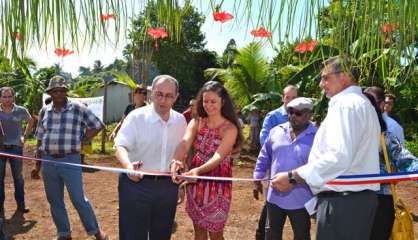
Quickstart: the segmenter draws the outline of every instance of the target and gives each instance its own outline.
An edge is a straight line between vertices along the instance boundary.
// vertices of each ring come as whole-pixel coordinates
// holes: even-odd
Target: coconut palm
[[[208,78],[213,79],[218,78],[225,83],[225,87],[226,87],[238,106],[243,106],[250,103],[253,95],[257,93],[269,91],[269,65],[262,53],[262,46],[258,43],[251,43],[243,48],[239,49],[235,57],[235,60],[231,67],[225,69],[219,68],[210,68],[205,70],[205,74]]]

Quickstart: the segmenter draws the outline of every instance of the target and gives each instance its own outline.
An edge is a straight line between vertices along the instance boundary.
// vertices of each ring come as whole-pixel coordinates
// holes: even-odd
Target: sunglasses
[[[140,90],[136,90],[135,93],[143,94],[146,95],[147,94],[147,90],[145,89],[138,89]]]
[[[299,111],[291,108],[287,110],[288,115],[294,115],[298,117],[302,116],[304,113],[303,111]]]

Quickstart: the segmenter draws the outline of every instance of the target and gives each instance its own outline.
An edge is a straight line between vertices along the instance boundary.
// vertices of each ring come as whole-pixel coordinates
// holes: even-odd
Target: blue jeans
[[[22,173],[22,160],[15,158],[1,157],[0,160],[0,207],[3,207],[5,199],[5,194],[4,183],[6,164],[7,160],[9,161],[15,189],[15,194],[14,194],[18,209],[19,208],[25,208],[24,191],[24,179]],[[22,147],[17,147],[14,149],[3,150],[3,152],[11,154],[22,155],[23,152]]]
[[[95,214],[91,205],[84,194],[82,178],[82,172],[81,167],[68,166],[52,163],[42,163],[42,172],[47,199],[50,205],[50,209],[53,220],[57,228],[58,236],[71,236],[71,228],[67,212],[64,201],[64,185],[66,186],[70,199],[78,213],[86,232],[90,235],[95,234],[99,232],[99,228]],[[72,154],[62,158],[54,158],[50,156],[43,156],[44,159],[53,160],[59,162],[63,162],[80,164],[80,154]]]

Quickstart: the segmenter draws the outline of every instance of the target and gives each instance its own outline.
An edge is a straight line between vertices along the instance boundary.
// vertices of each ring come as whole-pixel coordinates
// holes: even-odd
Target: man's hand
[[[253,195],[254,199],[259,200],[259,194],[263,195],[263,186],[261,182],[262,181],[255,181],[254,184]]]
[[[127,175],[129,179],[135,182],[138,182],[143,178],[143,174],[137,173],[128,173]],[[128,169],[133,170],[138,170],[142,167],[143,163],[142,161],[138,162],[133,162]]]
[[[35,168],[35,170],[34,168],[31,172],[31,179],[38,180],[40,179],[40,175],[39,174],[40,170]]]
[[[289,183],[288,174],[287,172],[282,172],[275,175],[273,180],[272,181],[272,187],[276,190],[280,192],[286,192],[290,191],[293,187],[293,185]]]
[[[183,162],[179,160],[173,160],[170,166],[171,176],[172,174],[172,181],[177,184],[179,184],[183,182],[184,180],[184,178],[178,176],[178,173],[183,172],[186,170],[186,164]]]

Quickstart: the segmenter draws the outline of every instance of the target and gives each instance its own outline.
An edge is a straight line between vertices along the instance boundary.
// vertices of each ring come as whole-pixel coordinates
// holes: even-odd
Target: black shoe
[[[30,212],[29,208],[23,207],[18,207],[16,211],[21,213],[24,214]]]

